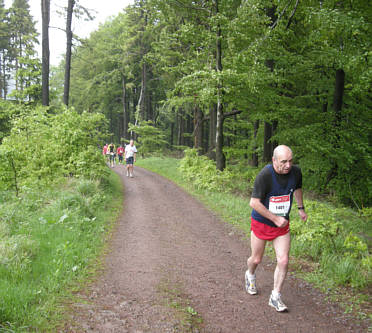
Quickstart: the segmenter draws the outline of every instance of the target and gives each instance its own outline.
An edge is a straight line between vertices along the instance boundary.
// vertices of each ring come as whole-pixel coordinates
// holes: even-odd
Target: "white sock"
[[[278,292],[274,290],[272,290],[272,295],[274,299],[278,299],[279,298],[281,294]]]
[[[256,274],[251,274],[248,269],[248,279],[251,281],[256,279]]]

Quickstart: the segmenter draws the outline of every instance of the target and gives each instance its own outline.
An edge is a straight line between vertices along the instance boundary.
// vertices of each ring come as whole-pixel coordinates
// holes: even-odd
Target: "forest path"
[[[101,276],[80,295],[88,302],[73,304],[73,319],[62,332],[116,332],[157,333],[174,332],[243,333],[278,332],[282,333],[337,332],[366,332],[367,328],[350,321],[332,304],[323,302],[320,294],[305,283],[289,275],[282,292],[283,299],[289,308],[289,313],[278,313],[267,304],[272,287],[274,265],[267,257],[257,270],[258,295],[252,296],[247,294],[244,288],[244,275],[246,268],[246,260],[250,251],[248,242],[241,233],[219,219],[199,202],[173,183],[149,171],[136,167],[134,179],[126,177],[124,166],[113,167],[121,177],[124,185],[124,209],[112,236],[108,252],[105,257]]]

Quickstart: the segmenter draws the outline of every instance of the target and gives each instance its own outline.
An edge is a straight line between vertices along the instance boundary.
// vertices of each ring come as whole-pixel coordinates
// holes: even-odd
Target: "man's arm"
[[[270,212],[262,203],[259,198],[254,198],[252,197],[250,201],[250,206],[254,209],[261,215],[266,218],[270,220],[276,225],[281,228],[283,228],[288,225],[288,220],[281,216],[278,216]]]
[[[136,162],[136,152],[134,152],[133,157],[134,158],[134,162]]]
[[[303,202],[303,193],[301,188],[299,188],[294,191],[294,196],[298,207],[304,207]],[[308,217],[304,209],[299,209],[298,211],[301,219],[304,221],[306,221]]]

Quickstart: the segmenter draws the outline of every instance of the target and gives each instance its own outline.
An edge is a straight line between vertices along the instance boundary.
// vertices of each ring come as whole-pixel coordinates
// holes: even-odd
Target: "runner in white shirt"
[[[125,154],[127,173],[127,177],[129,177],[129,176],[133,178],[133,171],[134,167],[133,166],[134,162],[136,162],[136,156],[137,150],[134,144],[134,140],[130,140],[130,142],[125,148]]]

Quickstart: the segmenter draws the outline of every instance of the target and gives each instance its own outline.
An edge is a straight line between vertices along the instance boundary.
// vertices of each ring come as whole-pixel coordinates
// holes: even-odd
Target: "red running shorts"
[[[251,217],[251,231],[253,231],[256,237],[261,238],[259,239],[267,240],[271,241],[280,236],[282,236],[288,233],[290,229],[289,228],[289,222],[286,227],[282,228],[276,227],[272,227],[265,224],[257,221]]]

